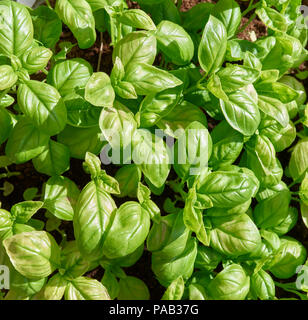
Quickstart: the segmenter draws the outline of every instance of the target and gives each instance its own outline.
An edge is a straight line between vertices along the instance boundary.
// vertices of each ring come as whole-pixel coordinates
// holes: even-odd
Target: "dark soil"
[[[3,197],[2,191],[0,194],[0,201],[4,209],[10,210],[12,205],[23,200],[23,192],[28,188],[36,186],[41,194],[43,184],[49,177],[43,174],[37,173],[31,162],[23,164],[10,166],[10,171],[17,171],[22,173],[18,176],[10,178],[6,180],[14,185],[14,192],[7,197]],[[112,49],[109,45],[110,41],[110,36],[106,33],[97,33],[97,40],[92,48],[85,50],[81,50],[76,45],[68,55],[68,59],[77,57],[86,59],[93,66],[93,70],[97,72],[98,58],[101,48],[101,39],[103,39],[102,58],[101,64],[99,70],[110,74],[112,67]],[[151,268],[151,253],[145,249],[144,253],[140,259],[133,267],[125,268],[125,272],[129,275],[138,277],[144,281],[149,288],[152,300],[159,300],[162,296],[165,289],[156,280]],[[71,159],[70,170],[63,175],[74,181],[81,190],[89,181],[90,177],[82,170],[82,160]],[[267,30],[263,23],[256,18],[237,36],[241,39],[252,40],[249,33],[253,30],[258,38],[267,35]],[[308,250],[308,231],[299,217],[298,223],[289,234],[302,242]],[[167,197],[174,198],[174,194],[167,185],[162,197],[153,195],[152,198],[160,208],[163,214],[163,205],[164,201]],[[186,11],[195,5],[201,2],[217,2],[210,0],[183,0],[181,10]],[[69,241],[74,239],[72,223],[63,221],[59,229],[66,231]],[[76,41],[68,28],[65,25],[63,31],[61,38],[62,41],[70,41],[75,44]],[[99,267],[86,274],[88,276],[94,278],[100,281],[104,273],[103,268]],[[109,175],[114,175],[118,168],[112,165],[104,167]],[[285,153],[278,154],[282,159],[282,165],[288,163],[290,154]],[[209,118],[209,127],[210,131],[216,125],[217,121]],[[35,217],[44,221],[46,220],[42,209]],[[133,1],[127,1],[130,8],[139,8],[138,4]],[[45,75],[41,73],[33,76],[34,79],[41,80],[45,78]],[[277,293],[279,297],[286,297],[291,296],[277,289]],[[248,6],[248,1],[240,1],[241,9],[243,10]],[[129,199],[119,199],[115,197],[114,198],[118,206]],[[56,231],[52,233],[57,241],[61,241],[61,235]],[[247,22],[248,18],[242,18],[241,27]],[[0,155],[4,154],[4,146],[0,146]],[[172,170],[170,177],[176,176]],[[0,188],[4,181],[0,180]],[[54,0],[50,0],[51,4],[54,5]],[[308,67],[303,65],[303,70]],[[297,203],[291,204],[298,207]]]

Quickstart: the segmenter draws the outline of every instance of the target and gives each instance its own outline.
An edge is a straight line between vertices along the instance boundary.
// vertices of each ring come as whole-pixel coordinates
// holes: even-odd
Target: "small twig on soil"
[[[101,62],[103,51],[103,34],[104,33],[100,32],[100,43],[101,41],[100,47],[98,61],[97,68],[97,72],[101,71],[100,70]]]

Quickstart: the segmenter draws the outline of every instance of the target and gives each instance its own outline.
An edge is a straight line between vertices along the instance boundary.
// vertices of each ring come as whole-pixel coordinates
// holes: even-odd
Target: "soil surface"
[[[10,171],[18,171],[21,175],[12,177],[6,180],[14,185],[14,192],[5,198],[0,191],[0,200],[4,209],[10,210],[12,205],[23,200],[23,192],[28,188],[36,186],[41,194],[43,184],[49,177],[43,174],[37,173],[31,162],[19,165],[12,165],[9,167]],[[112,49],[109,45],[110,41],[110,36],[106,33],[97,33],[97,39],[94,46],[86,50],[81,50],[76,45],[68,55],[68,58],[82,57],[92,64],[94,71],[97,71],[98,59],[101,50],[102,55],[102,59],[99,71],[103,71],[110,74],[112,66]],[[152,300],[159,300],[162,296],[165,289],[156,280],[151,268],[151,253],[145,249],[144,253],[138,262],[132,267],[124,269],[127,274],[138,277],[144,281],[149,288]],[[90,177],[82,170],[82,160],[71,159],[70,170],[63,175],[74,181],[81,190],[89,181]],[[259,38],[267,34],[267,30],[264,24],[256,18],[237,36],[241,39],[251,40],[251,33],[253,30],[257,38]],[[299,217],[298,223],[289,234],[302,242],[308,250],[308,231]],[[163,206],[164,200],[168,197],[174,200],[174,193],[166,186],[162,197],[153,195],[152,198],[160,208],[163,214]],[[186,11],[201,2],[217,2],[210,0],[183,0],[181,10]],[[59,230],[64,230],[67,234],[68,240],[74,240],[72,223],[63,221],[60,226]],[[68,28],[65,25],[63,31],[61,38],[62,41],[70,41],[76,44],[76,41]],[[101,281],[104,272],[101,266],[86,275]],[[288,163],[290,154],[282,153],[279,154],[283,167]],[[114,175],[118,168],[111,165],[104,168],[109,175]],[[281,292],[277,287],[277,297],[290,297],[289,293]],[[35,217],[44,221],[46,220],[42,209]],[[138,4],[133,1],[127,1],[130,8],[139,8]],[[31,78],[41,80],[45,78],[45,74],[36,74]],[[214,120],[209,118],[209,128],[210,130],[218,123]],[[57,231],[51,232],[57,241],[61,241],[61,236]],[[248,4],[248,1],[240,1],[241,9],[244,11]],[[118,206],[129,199],[120,199],[114,197]],[[247,18],[242,18],[241,26],[246,24],[248,20]],[[0,155],[4,155],[4,144],[0,148]],[[172,170],[169,178],[176,177],[175,173]],[[307,64],[300,67],[307,71]],[[50,0],[52,6],[54,6],[54,0]],[[0,181],[0,188],[5,180]],[[101,40],[103,40],[103,46],[101,49]],[[298,203],[291,204],[298,207]]]

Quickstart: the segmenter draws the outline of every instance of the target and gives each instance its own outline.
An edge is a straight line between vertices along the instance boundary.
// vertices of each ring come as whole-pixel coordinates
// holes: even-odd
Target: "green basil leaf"
[[[40,6],[34,10],[30,11],[32,19],[34,30],[34,38],[42,43],[45,47],[49,48],[53,48],[59,40],[61,35],[62,29],[62,23],[55,11],[51,9],[46,6]]]
[[[231,264],[218,274],[210,283],[208,287],[208,291],[212,299],[217,300],[244,300],[249,292],[250,284],[250,279],[242,267],[238,264]]]
[[[285,220],[288,214],[289,210],[289,206],[291,199],[291,193],[287,190],[283,190],[264,200],[258,203],[255,209],[253,214],[254,220],[259,227],[265,229],[272,228],[278,225]]]
[[[170,136],[178,138],[183,132],[191,122],[198,121],[207,128],[207,119],[204,113],[201,109],[194,105],[186,101],[184,101],[175,106],[171,111],[158,122],[157,121],[157,126]]]
[[[192,40],[188,33],[180,26],[170,21],[163,21],[157,26],[157,30],[155,33],[158,43],[158,47],[168,58],[173,63],[177,65],[184,65],[189,63],[193,57],[194,53],[194,45]]]
[[[56,175],[60,175],[69,169],[70,165],[70,155],[69,150],[66,146],[61,143],[51,140],[50,139],[47,149],[43,151],[40,155],[32,160],[35,168],[38,172],[46,174],[50,176]]]
[[[279,161],[276,157],[276,152],[274,147],[270,140],[266,136],[260,135],[254,135],[246,144],[246,157],[247,167],[254,171],[255,175],[260,182],[261,186],[271,186],[275,185],[280,182],[283,172]]]
[[[250,289],[254,297],[258,298],[262,300],[273,300],[275,296],[275,284],[273,280],[269,274],[265,271],[261,269],[261,270],[255,273],[251,276],[251,289]]]
[[[107,233],[102,249],[105,256],[110,259],[114,259],[123,257],[134,252],[145,240],[149,231],[150,225],[150,218],[147,212],[143,209],[139,203],[130,201],[125,203],[116,211],[111,225]]]
[[[270,117],[278,122],[284,127],[288,125],[289,121],[289,117],[288,112],[285,106],[278,100],[274,98],[266,96],[260,95],[259,94],[258,105],[260,109],[260,110]]]
[[[127,68],[126,73],[124,80],[128,82],[132,83],[135,88],[137,94],[141,95],[145,95],[159,92],[165,89],[172,88],[176,87],[182,84],[182,81],[177,78],[167,71],[158,68],[153,66],[142,63],[136,64],[130,64],[129,68]]]
[[[110,298],[107,290],[99,281],[85,277],[79,277],[70,281],[67,286],[65,292],[65,299],[68,300],[110,300]]]
[[[298,106],[299,106],[305,103],[307,98],[306,90],[305,89],[302,83],[293,77],[291,76],[286,75],[279,79],[279,83],[280,82],[286,85],[297,92],[298,93],[298,97],[296,98],[296,102]]]
[[[228,101],[228,97],[222,88],[222,85],[219,76],[216,75],[216,74],[212,74],[214,75],[211,75],[207,83],[207,88],[211,93],[213,95],[218,99],[220,99],[224,101]]]
[[[14,71],[12,67],[8,65],[0,65],[0,91],[3,90],[7,89],[13,86],[16,82],[18,78]]]
[[[243,136],[237,131],[232,129],[226,121],[222,121],[212,130],[211,134],[213,145],[211,157],[209,161],[209,165],[217,169],[221,165],[228,165],[233,163],[239,156],[243,148],[244,142]]]
[[[0,17],[1,22],[0,39],[1,46],[0,47],[0,54],[20,56],[30,47],[33,41],[33,27],[30,14],[26,7],[22,4],[11,1],[1,1],[0,6]]]
[[[0,106],[0,144],[1,144],[7,140],[7,139],[10,135],[13,128],[13,120],[9,112]]]
[[[22,224],[23,223],[27,223],[30,218],[43,206],[43,202],[39,201],[25,201],[16,204],[12,206],[11,211],[11,213],[15,222],[18,223]]]
[[[53,86],[58,90],[62,97],[72,93],[73,90],[77,91],[79,89],[81,90],[85,88],[87,83],[90,78],[92,74],[92,67],[86,60],[79,58],[74,58],[74,59],[63,61],[56,64],[48,73],[47,82]]]
[[[58,142],[59,142],[67,146],[70,152],[71,157],[79,159],[84,160],[86,152],[88,151],[96,155],[100,153],[105,142],[101,138],[101,132],[99,127],[95,126],[87,128],[81,128],[69,126],[66,126],[64,130],[57,136]]]
[[[151,127],[155,124],[161,119],[168,115],[168,114],[176,105],[180,99],[180,94],[182,90],[182,86],[177,87],[173,88],[162,91],[158,93],[147,95],[142,102],[139,109],[140,115],[140,126],[144,128]]]
[[[129,164],[131,165],[126,165],[120,168],[116,173],[115,177],[119,184],[120,190],[120,194],[117,196],[121,197],[125,197],[127,196],[135,199],[136,195],[136,191],[139,183],[141,179],[141,172],[139,168],[134,164]]]
[[[201,194],[207,195],[216,207],[225,208],[229,208],[234,207],[245,202],[255,195],[258,189],[257,181],[255,181],[255,177],[245,172],[236,172],[220,171],[216,171],[211,173],[203,180],[201,185],[198,189],[197,192]]]
[[[289,171],[293,180],[297,180],[304,176],[308,169],[308,159],[307,155],[308,149],[308,138],[304,138],[299,141],[294,148],[292,152],[289,164]]]
[[[210,247],[199,245],[198,247],[198,251],[195,263],[195,267],[199,269],[210,271],[214,270],[222,260],[222,256],[216,251]]]
[[[120,81],[115,85],[114,90],[117,95],[124,99],[137,99],[137,97],[138,97],[135,89],[133,85],[129,82],[124,81]]]
[[[67,0],[58,0],[55,7],[55,11],[63,22],[69,27],[77,40],[78,44],[81,49],[86,49],[92,46],[96,40],[95,23],[91,8],[86,0],[74,1],[74,2]]]
[[[250,219],[248,215],[244,214],[237,214],[235,215],[227,215],[223,216],[211,217],[212,230],[210,234],[211,236],[211,246],[217,251],[227,256],[231,257],[235,257],[246,254],[253,251],[260,245],[261,241],[260,234],[254,222]]]
[[[140,129],[139,128],[133,138],[133,159],[135,164],[139,166],[144,175],[148,178],[153,185],[159,188],[164,184],[169,174],[170,168],[169,161],[169,157],[168,150],[162,138],[153,135],[147,131]]]
[[[74,212],[80,191],[74,182],[69,179],[65,177],[60,176],[56,176],[48,179],[44,187],[43,197],[44,201],[44,206],[49,212],[53,214],[58,218],[62,220],[69,221],[73,220]]]
[[[13,104],[15,100],[14,99],[14,98],[7,94],[5,94],[0,100],[0,106],[1,108],[5,108]]]
[[[88,270],[90,266],[89,265],[90,263],[84,259],[79,251],[75,241],[70,241],[66,243],[61,252],[61,266],[60,273],[66,278],[64,279],[70,280],[74,279],[82,275]]]
[[[240,24],[241,20],[241,12],[240,7],[235,0],[221,0],[216,3],[216,4],[213,9],[212,14],[221,21],[222,21],[225,27],[227,32],[228,38],[234,36]]]
[[[89,183],[82,191],[78,199],[75,212],[73,219],[74,228],[74,232],[78,247],[83,256],[90,260],[98,260],[104,253],[102,250],[103,242],[105,234],[110,222],[112,212],[117,208],[111,196],[105,191],[100,179]]]
[[[119,292],[117,298],[119,300],[149,300],[150,298],[150,293],[147,286],[146,285],[143,281],[135,277],[129,276],[126,277],[120,280],[119,285]]]
[[[31,46],[22,56],[21,59],[23,67],[30,73],[28,74],[33,74],[40,70],[44,69],[47,65],[52,56],[52,51],[44,47],[35,46]]]
[[[87,101],[80,95],[73,92],[71,94],[67,95],[63,98],[67,111],[67,123],[72,126],[80,128],[87,128],[96,127],[98,123],[96,122],[99,117],[101,112],[101,107],[96,107],[91,104]]]
[[[143,11],[139,9],[129,9],[131,10],[126,10],[121,13],[120,15],[116,16],[117,21],[118,21],[124,24],[131,26],[135,28],[147,30],[156,30],[156,27],[149,15],[148,15]]]
[[[43,132],[50,136],[57,134],[63,130],[66,124],[67,114],[64,103],[58,91],[53,87],[45,83],[33,80],[30,80],[18,86],[17,97],[19,107],[25,114],[29,118],[33,121],[33,125]]]
[[[61,300],[64,295],[67,284],[66,280],[58,273],[49,279],[43,291],[44,299],[49,300]]]
[[[257,80],[260,75],[259,71],[251,68],[240,66],[235,65],[231,65],[223,69],[217,73],[220,79],[223,91],[229,93],[227,92],[232,92],[249,84],[253,83]]]
[[[221,21],[211,15],[203,31],[202,39],[201,40],[198,51],[198,56],[200,64],[202,68],[207,74],[211,74],[219,69],[222,65],[226,50],[227,46],[227,33],[226,29],[224,25]]]
[[[160,299],[163,300],[181,300],[182,297],[184,293],[185,284],[183,279],[181,276],[176,279],[169,285],[162,298]]]
[[[0,209],[0,239],[3,240],[12,236],[13,235],[12,228],[14,223],[11,216],[10,212],[7,211],[3,209]]]
[[[194,263],[197,253],[197,245],[196,240],[190,239],[187,244],[183,253],[177,256],[173,255],[172,258],[167,258],[160,254],[160,252],[156,252],[152,254],[152,269],[158,280],[161,284],[165,286],[169,286],[174,280],[181,276],[183,277],[184,281],[191,277],[193,270]]]
[[[181,137],[177,141],[174,147],[175,159],[174,168],[176,172],[180,178],[185,180],[191,175],[195,175],[199,174],[202,169],[207,166],[212,150],[212,142],[211,137],[206,127],[196,121],[186,127],[185,131]]]
[[[281,244],[279,249],[271,263],[270,272],[276,277],[280,279],[286,279],[291,277],[295,274],[298,267],[304,264],[307,256],[307,252],[304,246],[297,240],[290,237],[285,236],[281,238]]]
[[[50,275],[60,264],[60,249],[52,236],[44,231],[33,231],[31,232],[24,232],[13,236],[3,241],[3,244],[10,259],[16,270],[27,278],[34,279],[39,279]]]
[[[195,189],[190,189],[188,195],[187,199],[185,201],[185,205],[183,213],[183,219],[185,224],[191,231],[195,232],[196,235],[198,240],[205,245],[208,246],[210,241],[209,240],[209,236],[206,231],[204,225],[203,221],[202,210],[195,208],[194,206],[197,200],[197,197]]]
[[[255,88],[260,95],[264,96],[268,96],[279,100],[283,103],[289,103],[298,98],[299,94],[295,90],[284,84],[277,82],[269,83],[265,83],[261,82],[261,83],[256,84]]]
[[[104,137],[114,149],[120,148],[121,147],[125,148],[131,145],[133,135],[137,128],[137,124],[131,111],[119,102],[115,102],[114,108],[104,108],[101,113],[99,120],[99,125]]]
[[[275,121],[267,121],[265,122],[265,126],[260,132],[261,134],[267,136],[271,141],[274,146],[276,151],[280,152],[291,146],[294,141],[296,138],[296,129],[293,123],[291,122],[285,127],[283,127],[278,123]]]
[[[220,100],[220,105],[223,113],[230,126],[244,135],[249,136],[253,135],[256,131],[260,123],[261,119],[259,110],[257,105],[251,97],[244,91],[239,90],[227,96],[229,97],[229,101],[225,102],[222,100]]]
[[[137,32],[133,32],[128,34],[115,45],[113,52],[113,61],[115,61],[116,57],[119,57],[122,62],[124,67],[128,67],[128,65],[135,65],[140,63],[153,64],[156,56],[156,40],[155,36],[148,34],[143,31],[139,31]]]
[[[38,128],[33,127],[32,122],[25,118],[21,118],[13,129],[11,134],[6,145],[5,153],[11,160],[18,164],[20,163],[24,163],[34,158],[43,152],[48,146],[49,136],[37,129]]]
[[[111,85],[111,82],[109,77],[106,73],[102,72],[97,72],[92,74],[85,88],[85,99],[95,106],[104,107],[112,107],[114,101],[115,95],[114,91]]]
[[[286,32],[288,28],[287,22],[284,16],[277,11],[271,8],[267,7],[263,7],[263,8],[258,9],[257,8],[256,13],[262,22],[269,28],[275,31],[280,32]]]
[[[186,30],[193,31],[198,31],[201,29],[203,29],[208,20],[209,17],[212,12],[214,5],[215,4],[209,3],[203,3],[203,2],[197,4],[191,8],[186,12],[182,12],[183,23],[182,25]]]

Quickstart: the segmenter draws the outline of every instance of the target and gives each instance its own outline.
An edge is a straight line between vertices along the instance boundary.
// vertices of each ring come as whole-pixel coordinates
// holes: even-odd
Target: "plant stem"
[[[9,92],[11,88],[9,88],[5,90],[0,94],[0,100]]]
[[[177,6],[178,10],[180,10],[182,5],[182,0],[178,0],[177,2]]]
[[[97,68],[97,72],[101,71],[100,70],[101,62],[103,51],[103,35],[101,31],[100,34],[100,43],[101,41],[100,47],[98,61]]]
[[[46,0],[46,3],[50,10],[51,8],[53,11],[53,9],[49,1],[50,0]]]
[[[294,180],[296,181],[294,181],[288,185],[288,187],[289,189],[293,187],[294,185],[298,184],[298,181]]]
[[[293,197],[291,197],[291,201],[292,200],[296,202],[300,202],[301,201],[297,198]]]
[[[301,298],[301,300],[307,300],[307,299],[306,295],[305,295],[301,293],[296,290],[295,291],[294,284],[292,283],[282,284],[276,281],[274,281],[275,285],[278,287],[279,287],[288,292],[295,294]]]
[[[295,125],[299,124],[300,123],[306,119],[305,115],[304,117],[302,117],[296,121],[292,123]]]
[[[243,10],[242,17],[243,17],[248,14],[248,13],[256,8],[260,5],[260,4],[259,0],[256,4],[253,5],[252,2],[253,4],[253,0],[251,0],[249,5],[247,9],[244,11]]]
[[[183,190],[182,191],[182,187],[181,184],[180,184],[175,181],[169,181],[168,184],[171,189],[175,192],[180,194],[183,200],[184,200],[184,202],[187,197],[187,193]]]
[[[235,36],[236,36],[240,33],[243,32],[252,21],[256,16],[256,13],[255,13],[252,15],[251,16],[248,21],[244,24],[240,30],[238,30],[238,31]]]
[[[48,75],[48,71],[45,69],[40,70],[46,75]]]

